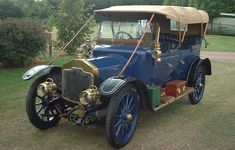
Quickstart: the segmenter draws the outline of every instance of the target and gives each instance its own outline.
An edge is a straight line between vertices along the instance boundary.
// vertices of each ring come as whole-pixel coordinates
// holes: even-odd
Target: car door
[[[169,50],[169,61],[167,65],[168,65],[168,67],[169,71],[168,69],[169,77],[170,79],[168,80],[174,80],[179,79],[179,75],[181,70],[180,69],[179,64],[180,66],[180,59],[181,55],[179,47],[175,48],[177,49],[173,49]]]
[[[169,75],[169,71],[171,70],[169,66],[170,60],[170,52],[168,51],[163,51],[162,54],[161,58],[161,62],[156,62],[155,60],[154,75],[153,73],[154,79],[155,86],[156,85],[163,87],[165,83],[171,79]]]

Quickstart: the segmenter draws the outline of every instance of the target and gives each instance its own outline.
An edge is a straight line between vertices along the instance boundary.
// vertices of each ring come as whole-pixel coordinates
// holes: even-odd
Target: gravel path
[[[222,52],[206,51],[202,51],[201,54],[202,57],[210,58],[211,60],[230,62],[235,62],[235,52]]]

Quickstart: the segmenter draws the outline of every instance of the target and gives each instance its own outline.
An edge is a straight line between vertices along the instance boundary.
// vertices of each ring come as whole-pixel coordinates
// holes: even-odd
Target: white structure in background
[[[234,35],[235,37],[235,14],[225,13],[220,13],[220,16],[216,18],[213,19],[213,23],[212,21],[209,25],[209,29],[208,27],[210,33],[222,34],[225,35]]]

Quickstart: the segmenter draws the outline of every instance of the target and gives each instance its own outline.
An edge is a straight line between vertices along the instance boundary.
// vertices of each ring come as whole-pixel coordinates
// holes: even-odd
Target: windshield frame
[[[147,23],[147,20],[122,20],[118,21],[110,20],[102,20],[100,24],[99,30],[98,33],[98,38],[105,39],[123,39],[127,40],[134,39],[140,39],[145,27]],[[104,33],[107,33],[111,35],[105,36],[104,37]],[[118,35],[116,34],[122,34],[122,36]]]

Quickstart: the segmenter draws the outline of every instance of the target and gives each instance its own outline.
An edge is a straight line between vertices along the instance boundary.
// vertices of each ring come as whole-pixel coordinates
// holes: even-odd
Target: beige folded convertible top
[[[111,13],[151,13],[160,14],[166,16],[166,18],[175,20],[182,23],[187,24],[207,23],[209,22],[209,17],[207,12],[203,10],[199,10],[195,8],[191,7],[170,6],[155,5],[127,5],[123,6],[115,6],[103,9],[93,11],[96,13],[105,16],[107,16]]]

